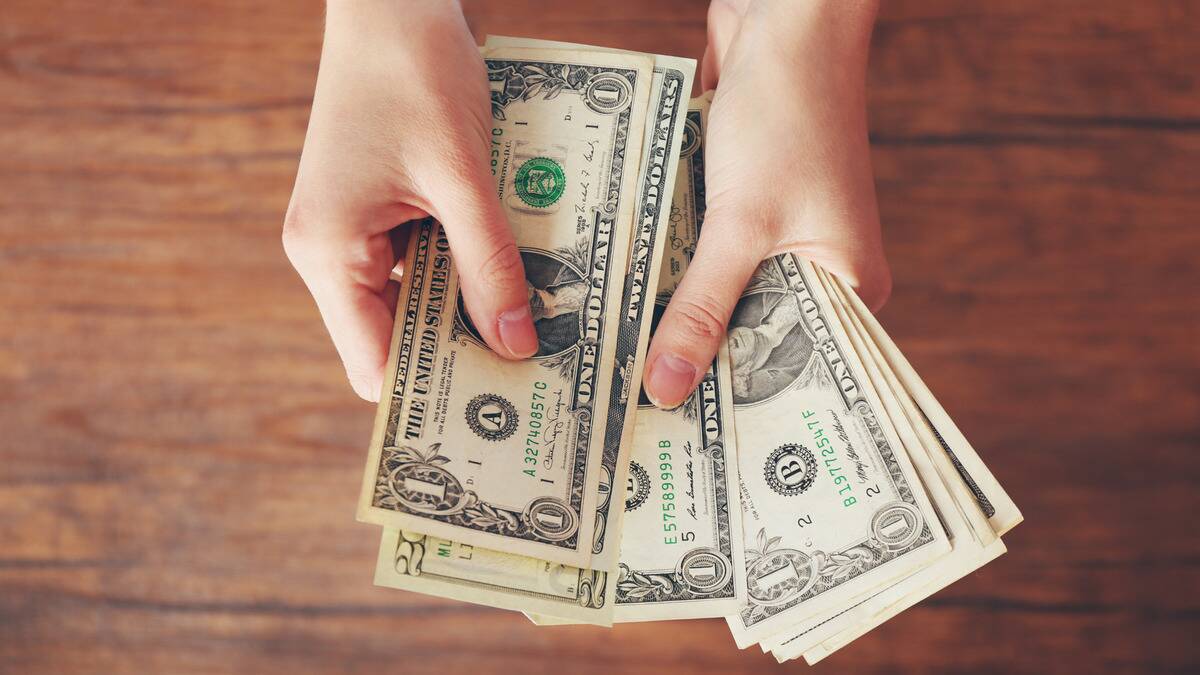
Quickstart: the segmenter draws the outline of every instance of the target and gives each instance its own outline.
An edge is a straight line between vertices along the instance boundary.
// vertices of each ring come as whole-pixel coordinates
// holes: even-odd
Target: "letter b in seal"
[[[817,469],[816,459],[808,449],[798,444],[785,444],[776,449],[767,457],[764,467],[764,476],[767,483],[780,496],[795,496],[801,494],[811,487],[815,480]]]

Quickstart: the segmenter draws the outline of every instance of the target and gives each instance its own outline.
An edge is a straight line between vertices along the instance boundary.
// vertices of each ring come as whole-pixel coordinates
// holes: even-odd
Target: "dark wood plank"
[[[738,652],[720,621],[538,630],[513,614],[371,587],[376,532],[352,518],[372,409],[353,398],[308,295],[283,258],[277,236],[301,147],[320,48],[322,4],[204,0],[180,3],[9,0],[0,7],[0,508],[0,671],[37,673],[378,672],[604,672],[757,672],[784,669],[756,650]],[[1193,672],[1200,667],[1200,544],[1194,525],[1200,442],[1200,176],[1200,2],[1140,2],[885,2],[871,54],[870,92],[875,168],[896,290],[882,320],[1021,506],[1028,520],[1009,536],[1010,554],[878,629],[818,668],[828,672]],[[465,2],[475,34],[517,34],[699,56],[705,42],[703,1],[487,2]]]

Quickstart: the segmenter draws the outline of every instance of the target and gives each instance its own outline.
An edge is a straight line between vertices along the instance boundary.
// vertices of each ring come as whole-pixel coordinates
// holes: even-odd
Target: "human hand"
[[[488,160],[491,128],[490,102],[484,65],[457,3],[389,0],[329,1],[325,40],[308,131],[283,232],[284,250],[312,293],[356,393],[367,401],[379,399],[399,285],[388,277],[405,251],[406,229],[396,225],[427,216],[438,218],[446,232],[456,264],[467,311],[489,346],[504,358],[524,358],[536,353],[538,343],[529,308],[523,264],[497,195]]]
[[[705,149],[707,211],[696,252],[658,326],[648,353],[644,386],[650,399],[665,409],[681,404],[696,386],[726,336],[728,321],[749,278],[763,259],[790,251],[819,264],[849,282],[873,310],[882,306],[890,292],[891,276],[883,251],[870,159],[865,107],[865,72],[876,3],[835,0],[713,0],[709,14],[710,42],[703,61],[702,83],[716,88],[706,132]]]

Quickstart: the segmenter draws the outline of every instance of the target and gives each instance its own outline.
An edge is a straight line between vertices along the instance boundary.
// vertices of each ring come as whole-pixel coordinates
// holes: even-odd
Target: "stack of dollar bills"
[[[523,259],[540,351],[526,362],[506,362],[490,352],[459,300],[458,279],[445,234],[435,220],[418,223],[410,236],[390,355],[358,507],[359,520],[384,526],[374,581],[380,585],[523,612],[537,624],[582,624],[725,617],[739,648],[756,643],[782,661],[802,656],[813,663],[1004,552],[1000,536],[1021,521],[1020,512],[886,333],[845,282],[787,253],[762,262],[736,308],[725,345],[690,398],[675,410],[658,410],[639,392],[643,362],[652,328],[688,267],[704,217],[704,133],[710,96],[689,100],[695,64],[692,60],[551,42],[491,37],[483,49],[492,101],[491,166]]]

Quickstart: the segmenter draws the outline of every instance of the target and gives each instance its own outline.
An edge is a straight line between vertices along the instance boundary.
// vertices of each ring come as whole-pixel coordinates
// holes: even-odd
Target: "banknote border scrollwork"
[[[382,470],[377,477],[375,493],[372,503],[383,508],[402,508],[408,512],[434,517],[455,524],[495,533],[522,534],[531,530],[527,522],[516,512],[481,501],[474,491],[463,488],[459,480],[440,466],[451,461],[440,453],[441,443],[432,443],[423,451],[410,446],[386,446],[383,450],[381,461]],[[435,509],[431,509],[405,497],[399,483],[415,474],[423,479],[441,477],[448,492],[455,493],[452,501]]]
[[[633,93],[633,86],[631,82],[619,74],[610,72],[602,72],[591,76],[582,86],[582,98],[585,104],[592,110],[600,114],[617,114],[626,108],[632,103]],[[607,84],[615,85],[618,90],[616,100],[608,102],[595,93]]]
[[[968,487],[983,513],[988,518],[994,517],[997,511],[994,506],[942,435],[920,406],[913,401],[921,415],[957,471]]]

